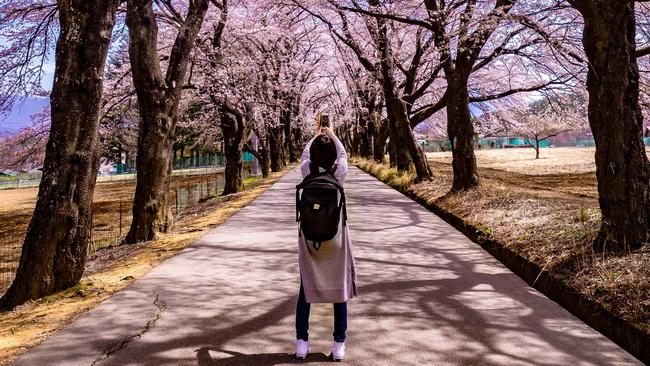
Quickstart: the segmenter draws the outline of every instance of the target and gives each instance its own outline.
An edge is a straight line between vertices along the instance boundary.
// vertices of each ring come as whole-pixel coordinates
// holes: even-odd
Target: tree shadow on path
[[[621,353],[620,349],[535,291],[461,234],[412,201],[400,198],[400,194],[367,177],[353,172],[349,181],[357,187],[349,191],[350,221],[358,272],[359,297],[350,305],[348,364],[353,365],[601,365],[631,365],[637,363]],[[329,361],[323,353],[314,353],[305,361],[295,360],[290,353],[298,286],[297,265],[295,257],[296,231],[293,201],[293,181],[287,179],[274,187],[275,194],[264,195],[217,230],[148,274],[146,279],[138,282],[93,313],[95,322],[107,320],[119,329],[129,329],[124,323],[143,319],[129,314],[155,291],[167,305],[165,313],[149,332],[103,361],[101,365],[252,365],[268,366],[302,363],[314,364]],[[52,359],[67,366],[77,357],[70,348],[102,351],[110,341],[119,340],[122,333],[98,332],[78,325],[67,329],[68,342],[51,343],[36,361],[24,365],[45,364]],[[323,323],[331,318],[330,311],[323,308],[315,313],[314,344],[324,348],[326,343],[318,337],[330,330]]]
[[[330,359],[323,353],[310,353],[306,360],[298,360],[292,354],[282,353],[271,353],[247,354],[208,347],[202,347],[197,352],[198,366],[248,366],[252,365],[259,366],[273,366],[281,364],[307,364],[317,362],[326,362]],[[210,353],[210,351],[219,353],[223,353],[231,355],[231,357],[214,359]]]

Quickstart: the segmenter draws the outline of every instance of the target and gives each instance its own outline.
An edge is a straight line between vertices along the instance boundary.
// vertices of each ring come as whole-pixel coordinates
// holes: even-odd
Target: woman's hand
[[[331,138],[333,138],[335,135],[330,121],[330,126],[320,128],[321,133],[323,133],[327,135]]]
[[[327,135],[332,138],[336,136],[335,135],[333,128],[332,121],[330,120],[329,126],[323,127],[321,125],[321,120],[319,117],[317,120],[316,132],[315,130],[316,135],[322,134],[323,133]]]

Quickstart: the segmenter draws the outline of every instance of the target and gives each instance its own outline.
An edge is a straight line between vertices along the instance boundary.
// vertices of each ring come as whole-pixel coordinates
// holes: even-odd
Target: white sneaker
[[[306,359],[310,349],[309,342],[301,339],[297,339],[296,342],[295,347],[295,357],[302,360]]]
[[[331,358],[336,362],[340,362],[344,358],[345,352],[345,342],[338,342],[334,341],[332,348]]]

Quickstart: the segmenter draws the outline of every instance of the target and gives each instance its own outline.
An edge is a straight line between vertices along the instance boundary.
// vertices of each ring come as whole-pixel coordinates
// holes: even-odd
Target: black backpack
[[[311,167],[311,173],[303,179],[301,183],[296,186],[296,221],[300,223],[300,229],[307,240],[312,241],[313,248],[318,252],[323,242],[333,239],[338,232],[341,212],[343,212],[343,224],[346,225],[347,217],[344,189],[333,175],[336,165],[333,169],[327,172],[319,172],[317,168]],[[340,200],[337,198],[340,192]]]

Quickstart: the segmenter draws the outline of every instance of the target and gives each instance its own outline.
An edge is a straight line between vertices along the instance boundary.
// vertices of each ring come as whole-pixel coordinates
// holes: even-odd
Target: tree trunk
[[[260,163],[262,174],[264,178],[268,177],[270,173],[270,152],[268,148],[267,144],[259,144],[258,149],[261,159],[260,158]]]
[[[374,117],[373,113],[369,113],[368,126],[367,132],[369,145],[369,151],[370,155],[365,158],[370,159],[374,159],[375,153],[375,147],[376,143],[375,139],[376,133],[379,127],[375,118]]]
[[[390,151],[391,167],[396,167],[398,171],[408,171],[410,167],[410,163],[412,162],[407,145],[408,143],[401,132],[399,126],[399,122],[389,99],[387,101],[386,106],[388,110],[388,118],[390,141],[390,145],[391,153]]]
[[[291,133],[288,139],[287,139],[289,146],[289,163],[294,163],[299,159],[297,146],[296,143],[296,137],[297,131],[296,129],[292,129]]]
[[[283,131],[281,127],[277,127],[273,128],[269,128],[268,137],[270,153],[270,166],[272,172],[280,172],[284,166],[283,153],[283,149],[284,145],[282,135],[283,137]]]
[[[299,162],[301,155],[300,157],[303,136],[302,131],[300,128],[295,128],[293,130],[291,142],[293,146],[292,150],[291,150],[293,154],[291,157],[291,162],[294,163]]]
[[[292,160],[293,152],[291,128],[291,118],[292,110],[290,105],[289,108],[281,114],[282,116],[282,123],[284,139],[283,140],[283,161],[284,165],[288,165]]]
[[[590,65],[587,80],[589,96],[589,121],[596,145],[595,155],[600,206],[602,214],[601,228],[594,245],[595,251],[622,251],[641,247],[648,242],[650,217],[649,184],[650,168],[642,138],[643,130],[643,119],[639,102],[639,73],[636,59],[634,2],[630,1],[575,1],[576,6],[586,20],[583,35],[583,44]]]
[[[26,233],[19,264],[14,281],[0,301],[0,309],[10,309],[31,299],[35,299],[75,285],[83,274],[88,246],[91,242],[92,220],[92,203],[96,177],[99,167],[99,139],[98,135],[100,104],[102,96],[102,77],[119,0],[71,0],[58,2],[60,31],[55,54],[55,75],[51,98],[51,126],[37,202]]]
[[[225,195],[239,192],[243,189],[242,170],[243,169],[242,152],[243,146],[247,139],[247,134],[242,114],[224,103],[220,120],[223,133],[224,143],[224,148],[226,157],[225,178],[225,185],[222,195]]]
[[[427,162],[425,154],[415,140],[414,135],[409,123],[406,109],[401,99],[392,103],[387,100],[386,106],[392,111],[388,111],[389,121],[393,118],[391,122],[397,124],[392,128],[391,141],[394,137],[397,147],[396,151],[397,153],[397,169],[403,171],[407,171],[411,162],[414,164],[417,176],[415,181],[431,180],[432,174]]]
[[[469,107],[468,76],[450,74],[452,75],[447,75],[448,86],[447,113],[448,124],[447,129],[451,143],[453,160],[452,162],[453,170],[453,179],[452,190],[456,191],[465,190],[478,186],[479,182],[479,178],[473,145],[474,133]],[[461,73],[460,69],[457,73]]]
[[[365,132],[366,136],[365,138],[367,142],[367,149],[366,151],[362,151],[363,157],[367,159],[372,159],[374,155],[374,135],[372,131],[374,127],[374,125],[373,127],[374,122],[373,118],[369,116],[368,123],[368,125]]]
[[[380,118],[379,114],[381,110],[382,106],[377,104],[377,95],[370,91],[365,92],[359,92],[359,98],[363,101],[362,106],[363,110],[362,115],[365,120],[364,132],[364,140],[362,144],[360,153],[363,158],[370,159],[375,158],[375,147],[378,141],[376,141],[380,127]],[[379,153],[383,155],[383,150]],[[383,143],[385,145],[385,139]]]
[[[362,129],[360,125],[361,121],[361,117],[358,117],[356,121],[353,126],[353,131],[350,138],[351,146],[350,151],[349,149],[351,155],[356,157],[361,156],[361,151],[363,142]]]
[[[372,155],[372,150],[371,139],[369,139],[369,130],[370,118],[369,113],[365,112],[360,114],[359,119],[357,134],[358,142],[358,155],[364,158],[370,158]]]
[[[413,162],[417,173],[416,182],[431,179],[432,174],[425,156],[422,150],[416,143],[413,132],[410,126],[408,112],[405,104],[398,95],[397,88],[397,84],[394,78],[394,61],[390,43],[388,38],[385,19],[376,18],[377,24],[379,28],[377,39],[378,48],[381,55],[381,60],[382,78],[381,82],[384,94],[389,123],[391,141],[396,149],[396,161],[397,169],[401,171],[407,171],[409,168],[409,159]],[[371,2],[372,5],[380,5],[376,0]]]
[[[141,120],[138,140],[137,171],[137,181],[132,210],[133,218],[130,229],[125,239],[125,243],[135,243],[154,239],[158,232],[166,232],[172,224],[168,204],[171,170],[171,151],[174,135],[179,102],[192,48],[208,7],[208,0],[195,0],[191,2],[184,22],[180,28],[171,52],[167,72],[164,78],[159,62],[157,32],[158,34],[157,20],[152,8],[152,0],[132,0],[127,3],[127,22],[130,37],[129,52],[134,85],[136,90]]]
[[[540,144],[541,142],[537,136],[536,139],[535,145],[536,155],[536,159],[539,159],[540,155]]]
[[[257,151],[253,150],[250,144],[244,144],[244,148],[253,154],[257,160],[262,174],[262,178],[268,178],[270,171],[270,160],[269,151],[266,144],[263,140],[258,137],[257,142]],[[244,141],[248,141],[247,137]],[[256,131],[256,135],[259,136],[259,135]]]
[[[343,145],[346,151],[350,151],[352,155],[353,145],[354,147],[353,142],[350,136],[350,128],[347,124],[341,124],[335,127],[335,132],[338,137]]]
[[[269,174],[268,155],[268,151],[261,142],[258,138],[257,151],[253,150],[249,144],[244,144],[245,151],[247,151],[254,155],[258,162],[263,178],[267,178]]]
[[[388,139],[387,143],[389,159],[389,166],[392,168],[397,166],[397,157],[395,144],[393,143],[392,139]],[[389,130],[389,134],[390,136],[390,132]]]
[[[373,132],[373,157],[376,162],[380,163],[384,163],[386,144],[388,137],[388,123],[387,119],[379,121],[379,115],[375,119],[377,127]]]

